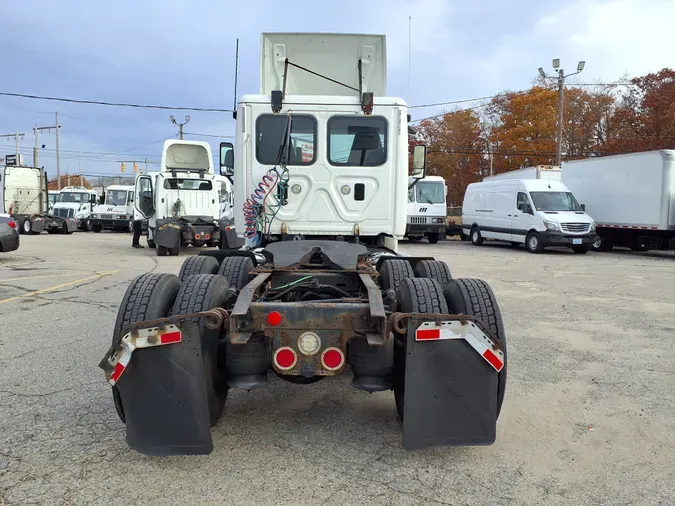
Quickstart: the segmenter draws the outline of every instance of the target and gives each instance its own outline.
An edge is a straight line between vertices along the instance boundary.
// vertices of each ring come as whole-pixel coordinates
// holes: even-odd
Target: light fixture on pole
[[[178,123],[175,119],[173,115],[170,115],[170,118],[171,122],[179,127],[179,135],[181,140],[183,140],[184,136],[183,131],[183,126],[188,123],[189,123],[190,119],[190,115],[186,115],[185,118],[185,122],[181,123]]]
[[[567,74],[564,73],[564,69],[560,68],[560,60],[557,58],[552,61],[553,68],[557,74],[557,78],[552,76],[547,76],[541,67],[537,70],[542,78],[553,78],[557,79],[558,87],[558,117],[556,149],[556,165],[561,166],[562,147],[563,125],[564,88],[565,80],[568,77],[578,74],[583,71],[585,64],[583,60],[578,62],[577,70],[575,73]]]

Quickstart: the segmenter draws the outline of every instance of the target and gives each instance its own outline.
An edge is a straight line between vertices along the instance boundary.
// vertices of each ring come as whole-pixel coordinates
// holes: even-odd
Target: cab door
[[[155,214],[154,193],[152,178],[146,175],[137,177],[135,186],[134,207],[135,210],[142,218],[147,219]]]
[[[522,191],[518,191],[516,195],[516,199],[514,207],[511,212],[511,241],[524,243],[529,229],[530,229],[534,218],[531,203],[528,194]]]

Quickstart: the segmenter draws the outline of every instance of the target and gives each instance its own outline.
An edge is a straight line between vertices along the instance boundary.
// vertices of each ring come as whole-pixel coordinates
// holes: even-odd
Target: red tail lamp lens
[[[281,323],[282,319],[282,315],[278,312],[277,311],[273,311],[268,314],[267,318],[267,322],[271,325],[273,326],[277,326]]]
[[[16,222],[14,221],[9,221],[8,224],[9,227],[14,229],[15,227],[16,229]]]
[[[344,356],[341,350],[337,348],[328,348],[323,352],[322,357],[322,362],[324,366],[327,370],[337,370],[343,365],[344,361]]]
[[[210,234],[205,234],[204,237],[206,240],[210,240],[211,237]]]
[[[284,347],[277,350],[274,355],[274,361],[278,368],[286,370],[294,367],[297,361],[297,355],[294,350],[288,347]]]

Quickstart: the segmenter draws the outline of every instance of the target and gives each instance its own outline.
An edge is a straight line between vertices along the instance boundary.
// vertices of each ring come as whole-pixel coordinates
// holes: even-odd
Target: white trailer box
[[[506,172],[483,178],[483,181],[522,179],[540,179],[556,181],[562,181],[561,170],[560,166],[550,165],[538,165],[535,166]]]
[[[675,150],[652,151],[563,162],[563,182],[574,194],[597,224],[598,238],[594,244],[594,250],[609,251],[615,246],[625,246],[637,251],[651,249],[672,249],[675,236]]]

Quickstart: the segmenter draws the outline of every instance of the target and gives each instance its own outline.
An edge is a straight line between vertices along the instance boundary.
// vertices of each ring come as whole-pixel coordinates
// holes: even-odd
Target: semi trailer
[[[231,388],[250,390],[268,386],[271,374],[302,389],[346,375],[354,388],[369,392],[393,392],[393,403],[402,423],[403,447],[408,450],[440,445],[489,445],[495,441],[497,420],[504,400],[507,368],[506,336],[496,297],[487,282],[475,278],[454,279],[447,264],[427,256],[403,256],[397,245],[405,237],[408,184],[408,107],[403,99],[386,95],[386,37],[377,35],[270,33],[262,34],[260,94],[241,96],[236,107],[235,143],[221,143],[221,173],[234,179],[234,229],[244,244],[243,248],[203,251],[185,260],[178,274],[147,272],[132,280],[119,307],[111,344],[99,365],[112,387],[113,404],[126,429],[126,441],[135,451],[150,455],[209,454],[213,448],[211,429],[219,420]],[[415,146],[410,177],[421,181],[426,176],[426,146]],[[308,157],[299,144],[309,137],[313,148]]]

